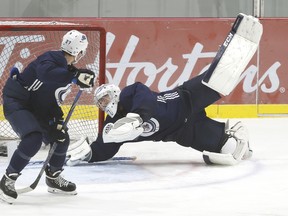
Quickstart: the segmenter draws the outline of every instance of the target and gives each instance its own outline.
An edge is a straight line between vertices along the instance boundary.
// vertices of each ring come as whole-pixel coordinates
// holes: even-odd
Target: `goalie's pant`
[[[180,129],[176,133],[176,142],[181,145],[188,147],[191,147],[197,150],[202,151],[204,150],[214,152],[219,152],[223,144],[225,123],[218,122],[206,116],[205,108],[210,105],[213,104],[221,98],[220,94],[214,90],[202,84],[202,80],[207,72],[204,73],[195,77],[190,80],[183,83],[182,89],[188,93],[184,99],[186,101],[190,101],[190,105],[187,106],[187,120]]]
[[[205,111],[204,111],[196,116],[189,118],[185,124],[181,128],[177,133],[176,142],[181,145],[187,147],[192,147],[192,148],[202,152],[202,151],[207,150],[205,151],[215,152],[219,153],[222,147],[224,138],[225,130],[225,124],[214,120],[207,117]]]

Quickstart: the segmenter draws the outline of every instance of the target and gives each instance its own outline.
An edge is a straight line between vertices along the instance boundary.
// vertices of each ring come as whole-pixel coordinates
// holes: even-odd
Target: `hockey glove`
[[[95,76],[94,72],[88,69],[78,69],[77,74],[76,72],[76,77],[77,79],[76,84],[81,88],[90,88],[94,86],[94,82]]]
[[[49,122],[50,126],[50,135],[53,142],[62,143],[66,142],[65,141],[68,137],[68,128],[63,128],[63,119],[58,119],[60,120],[53,120]]]
[[[19,71],[17,67],[13,67],[10,71],[10,78],[14,79],[12,80],[17,80],[20,72]]]
[[[134,140],[135,139],[142,134],[144,130],[142,126],[141,126],[143,122],[141,118],[138,114],[134,113],[129,113],[126,115],[127,116],[120,119],[113,124],[114,123],[109,123],[104,127],[103,132],[103,139],[104,143],[113,143],[111,142],[117,143]]]
[[[94,86],[95,73],[92,71],[88,69],[79,69],[75,67],[75,66],[71,64],[72,65],[68,65],[68,71],[73,73],[76,79],[75,80],[75,84],[76,84],[81,88],[90,88]]]

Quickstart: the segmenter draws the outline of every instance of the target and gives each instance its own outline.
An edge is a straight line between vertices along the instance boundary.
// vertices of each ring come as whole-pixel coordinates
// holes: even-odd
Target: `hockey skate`
[[[15,189],[15,183],[17,179],[20,175],[19,173],[15,173],[7,174],[6,172],[2,178],[0,184],[0,199],[5,202],[11,204],[17,199],[18,195]]]
[[[48,192],[56,194],[60,194],[75,195],[77,194],[76,189],[76,185],[73,183],[65,179],[60,175],[63,170],[59,170],[53,173],[50,171],[50,167],[48,167],[45,169],[46,175],[46,183],[48,187]]]

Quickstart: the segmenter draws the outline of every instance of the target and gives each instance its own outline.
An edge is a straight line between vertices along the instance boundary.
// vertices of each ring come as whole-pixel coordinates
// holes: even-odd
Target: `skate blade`
[[[69,192],[54,188],[48,187],[48,192],[50,193],[62,195],[77,195],[77,191],[69,191]]]
[[[12,205],[15,201],[17,199],[15,199],[4,194],[4,193],[1,189],[0,191],[0,201],[4,203]]]

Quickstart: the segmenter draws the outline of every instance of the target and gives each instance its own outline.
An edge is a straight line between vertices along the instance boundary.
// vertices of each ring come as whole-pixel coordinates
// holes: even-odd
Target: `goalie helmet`
[[[61,50],[75,57],[75,63],[76,63],[85,55],[87,47],[88,47],[88,41],[86,35],[76,30],[72,30],[68,32],[63,36],[63,37],[61,45]]]
[[[103,84],[95,90],[94,95],[94,99],[97,106],[98,107],[103,111],[107,113],[109,116],[113,118],[115,115],[117,111],[118,104],[120,95],[120,91],[121,92],[119,87],[113,84]]]

